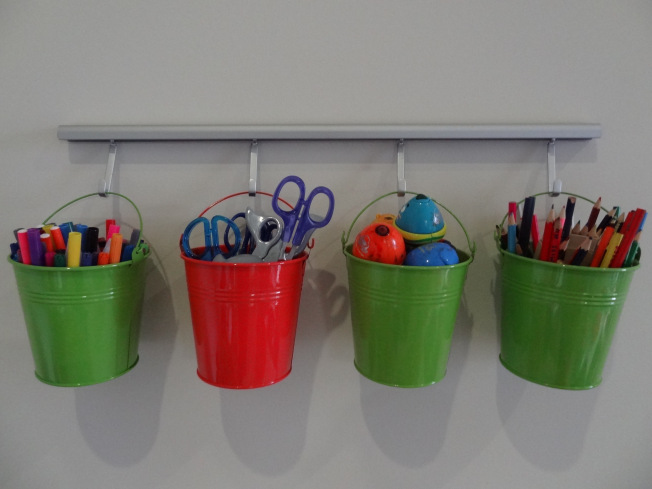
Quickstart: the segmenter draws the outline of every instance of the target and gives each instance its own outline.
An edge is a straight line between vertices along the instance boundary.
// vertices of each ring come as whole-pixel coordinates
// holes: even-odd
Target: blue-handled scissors
[[[284,222],[282,256],[284,260],[289,260],[305,249],[311,236],[315,229],[323,227],[330,222],[334,208],[334,196],[331,190],[322,186],[315,187],[305,199],[305,184],[300,177],[291,175],[286,177],[280,182],[275,191],[272,200],[273,209]],[[281,209],[278,202],[280,194],[284,186],[289,183],[294,183],[299,189],[299,197],[292,210]],[[329,201],[327,213],[325,217],[310,214],[310,208],[315,197],[321,194],[325,195]],[[288,246],[292,246],[289,251],[285,251]]]
[[[197,217],[188,224],[182,236],[182,247],[185,254],[190,258],[207,261],[213,261],[216,256],[223,256],[226,258],[233,256],[240,249],[241,235],[240,230],[233,220],[220,215],[215,215],[210,221],[204,217]],[[204,235],[205,247],[201,254],[194,253],[190,245],[190,236],[194,228],[202,222],[204,229]],[[218,225],[219,221],[227,223],[227,233],[224,240],[223,247],[220,246],[218,230]],[[235,243],[231,244],[228,240],[228,230],[232,228],[235,238]]]

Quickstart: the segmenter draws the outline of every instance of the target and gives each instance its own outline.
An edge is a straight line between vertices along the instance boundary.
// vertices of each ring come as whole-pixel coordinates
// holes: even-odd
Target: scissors
[[[184,253],[190,258],[207,261],[212,261],[217,257],[223,257],[227,258],[233,256],[240,249],[241,235],[240,230],[233,220],[220,215],[215,215],[210,221],[204,217],[197,217],[188,224],[182,236],[182,245]],[[204,235],[205,247],[201,254],[195,254],[190,245],[190,236],[194,228],[202,222],[204,229]],[[219,244],[218,225],[219,221],[227,223],[227,232],[225,234],[223,247]],[[235,244],[231,245],[228,240],[228,230],[232,228],[235,238]]]
[[[255,243],[255,247],[252,253],[253,256],[258,258],[263,262],[278,261],[283,251],[283,243],[281,239],[283,231],[283,224],[278,218],[269,216],[269,217],[260,216],[254,213],[252,209],[248,207],[246,210],[246,218],[247,226]],[[273,229],[277,231],[273,235]]]
[[[281,180],[274,193],[272,200],[272,206],[275,212],[280,216],[284,223],[284,227],[282,235],[283,244],[281,254],[284,260],[289,260],[304,250],[314,230],[325,226],[331,220],[334,208],[334,196],[331,190],[322,186],[315,187],[310,193],[306,200],[305,195],[305,184],[301,178],[297,176],[290,175]],[[295,183],[299,189],[299,197],[292,210],[287,211],[280,208],[278,202],[280,194],[284,186],[289,183]],[[325,195],[329,201],[329,206],[325,217],[310,214],[310,208],[315,197],[320,194]],[[286,252],[287,247],[291,245],[291,249]]]
[[[244,235],[242,238],[242,242],[236,254],[250,254],[252,251],[255,245],[253,238],[247,224],[244,229]],[[235,222],[238,219],[244,219],[246,225],[246,217],[245,212],[239,212],[230,219]],[[227,227],[224,232],[223,239],[225,243],[228,242],[228,236],[230,231],[230,227]]]

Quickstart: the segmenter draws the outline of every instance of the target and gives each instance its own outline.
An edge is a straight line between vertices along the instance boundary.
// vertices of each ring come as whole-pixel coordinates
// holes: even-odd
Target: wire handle
[[[132,255],[132,261],[135,262],[139,261],[145,258],[150,252],[148,244],[141,242],[141,238],[143,234],[143,222],[141,213],[135,203],[127,197],[121,194],[113,192],[106,192],[106,195],[114,195],[124,199],[132,205],[138,215],[139,221],[139,228],[138,243],[134,248]],[[43,220],[43,224],[49,223],[50,219],[64,209],[81,200],[92,197],[103,197],[96,193],[92,193],[81,196],[63,205],[57,209],[51,214]]]
[[[341,240],[342,244],[342,250],[344,253],[353,228],[356,222],[367,209],[382,199],[392,195],[398,195],[399,191],[395,191],[380,196],[365,206],[355,217],[348,230],[349,231],[343,231]],[[476,250],[476,246],[475,242],[471,240],[466,229],[458,217],[449,209],[444,205],[434,199],[431,199],[435,204],[448,212],[458,223],[465,235],[470,253],[473,261]],[[415,192],[406,191],[405,194],[416,195],[420,195]]]

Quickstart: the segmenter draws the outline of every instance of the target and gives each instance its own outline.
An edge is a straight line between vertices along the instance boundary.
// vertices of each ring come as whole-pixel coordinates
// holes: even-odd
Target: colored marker
[[[23,264],[30,265],[31,263],[30,255],[29,251],[28,236],[27,229],[21,229],[17,231],[17,239],[21,253],[21,257]]]
[[[61,230],[59,226],[53,226],[50,230],[51,235],[54,243],[55,250],[63,250],[67,247]]]
[[[46,252],[50,251],[54,252],[54,244],[50,234],[48,233],[42,233],[40,236],[41,241],[44,246],[45,246]]]
[[[83,224],[76,224],[75,227],[75,231],[79,232],[81,235],[81,252],[86,251],[87,234],[88,226]]]
[[[529,243],[535,204],[535,196],[530,196],[525,199],[524,204],[522,217],[518,237],[518,244],[520,244],[524,256],[531,256],[529,252]]]
[[[99,232],[99,228],[95,227],[88,227],[86,237],[86,244],[85,251],[92,253],[97,251],[98,247]]]
[[[70,233],[68,237],[67,256],[67,267],[79,267],[81,258],[81,233],[76,231]]]
[[[54,266],[57,267],[65,267],[66,265],[66,258],[65,251],[61,250],[59,250],[55,252],[54,262]]]
[[[105,235],[106,239],[110,238],[110,233],[109,235],[110,227],[111,225],[115,225],[116,223],[115,219],[107,219],[105,222]]]
[[[130,261],[132,258],[132,254],[134,250],[135,246],[131,244],[128,244],[123,247],[121,254],[120,262]]]
[[[114,233],[111,237],[111,241],[109,253],[109,264],[115,264],[120,262],[121,253],[122,249],[122,244],[123,238],[120,233]]]
[[[72,223],[68,222],[67,222],[65,223],[64,223],[59,226],[65,243],[66,243],[67,246],[69,233],[73,231]]]
[[[32,265],[41,266],[45,266],[45,251],[42,243],[40,238],[41,232],[40,228],[29,228],[27,232],[29,247],[29,252],[31,263]]]
[[[80,265],[80,266],[84,267],[91,266],[92,264],[92,253],[88,252],[82,252],[81,256]]]
[[[46,251],[45,256],[45,266],[49,267],[53,267],[56,254],[56,252],[52,251]]]
[[[107,252],[100,252],[98,255],[98,260],[97,264],[98,266],[105,265],[109,264],[109,253]]]

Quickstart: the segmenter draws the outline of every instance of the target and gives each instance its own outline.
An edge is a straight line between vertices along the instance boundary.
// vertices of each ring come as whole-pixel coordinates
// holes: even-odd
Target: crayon
[[[21,253],[22,263],[27,265],[31,264],[29,249],[27,229],[21,229],[17,231],[17,239]]]
[[[559,248],[561,243],[561,237],[562,229],[561,218],[558,216],[554,221],[552,237],[550,241],[550,244],[547,261],[552,262],[557,262],[559,252]]]
[[[508,219],[508,243],[507,248],[508,252],[512,253],[516,253],[516,246],[517,242],[516,233],[517,232],[516,225],[516,220],[514,215],[510,213]]]
[[[607,246],[602,260],[600,264],[600,268],[608,268],[616,250],[622,239],[624,235],[619,232],[614,232]]]
[[[122,249],[122,243],[123,239],[121,233],[114,233],[111,237],[111,243],[109,253],[109,264],[115,264],[120,262],[121,253]]]
[[[547,261],[549,257],[550,247],[551,242],[554,229],[555,214],[554,211],[554,203],[550,210],[545,223],[541,249],[539,256],[539,260]]]
[[[641,232],[640,230],[636,235],[636,236],[632,244],[625,260],[623,264],[624,267],[630,267],[633,265],[636,255],[639,250],[639,243]]]
[[[530,196],[525,199],[522,217],[518,234],[518,244],[520,244],[524,256],[528,256],[529,245],[532,223],[532,219],[534,212],[535,200],[535,196]]]
[[[591,244],[592,238],[588,237],[580,246],[577,250],[573,258],[572,259],[570,264],[578,266],[581,265],[589,250]]]
[[[615,226],[615,219],[613,219],[614,223],[613,223],[605,228],[601,236],[596,249],[592,260],[590,266],[593,267],[598,267],[601,263],[605,253],[607,247],[614,233]]]
[[[619,268],[623,265],[636,234],[639,230],[644,217],[647,212],[643,209],[638,208],[634,211],[630,212],[633,216],[628,226],[624,229],[623,238],[609,266],[611,268]]]
[[[67,254],[67,267],[79,267],[81,258],[81,233],[74,231],[69,233],[68,239]]]
[[[532,220],[531,231],[532,244],[533,252],[535,252],[539,244],[540,239],[539,226],[537,215],[533,214]]]
[[[575,197],[568,197],[566,206],[565,211],[565,219],[561,238],[563,242],[568,239],[571,232],[573,216],[576,199]]]

